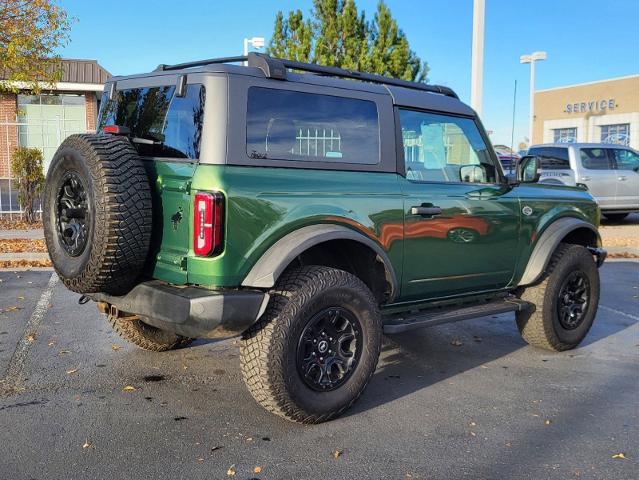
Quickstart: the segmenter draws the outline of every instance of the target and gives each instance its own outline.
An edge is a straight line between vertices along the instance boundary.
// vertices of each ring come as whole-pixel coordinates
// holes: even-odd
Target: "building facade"
[[[534,99],[535,113],[532,144],[547,143],[570,142],[614,143],[639,149],[639,75],[634,75],[606,80],[572,85],[535,91]]]
[[[17,93],[0,93],[0,213],[15,212],[21,210],[17,203],[15,189],[12,184],[11,156],[17,146],[35,147],[42,150],[45,162],[45,172],[58,146],[69,134],[93,132],[96,128],[96,119],[99,106],[100,93],[106,80],[111,75],[94,60],[81,60],[61,59],[62,75],[61,79],[52,90],[42,91],[38,96],[27,90],[21,90]]]

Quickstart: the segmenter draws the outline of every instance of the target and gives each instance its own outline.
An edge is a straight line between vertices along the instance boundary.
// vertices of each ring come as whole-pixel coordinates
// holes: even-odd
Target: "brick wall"
[[[96,128],[96,119],[97,115],[96,106],[96,97],[94,92],[85,92],[86,106],[86,127],[88,131],[94,131]]]
[[[17,126],[13,125],[9,126],[4,123],[9,122],[16,122],[17,110],[17,98],[15,94],[0,94],[0,178],[6,177],[10,177],[10,162],[11,154],[18,144],[18,139]]]

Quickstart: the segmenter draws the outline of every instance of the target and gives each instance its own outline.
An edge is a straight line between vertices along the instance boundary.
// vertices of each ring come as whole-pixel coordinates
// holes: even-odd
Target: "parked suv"
[[[540,182],[544,183],[566,185],[581,185],[587,188],[599,204],[603,215],[610,220],[621,221],[630,213],[639,210],[639,152],[625,146],[606,144],[572,143],[574,144],[553,144],[532,146],[527,153],[541,158],[541,175]]]
[[[240,357],[242,375],[253,397],[268,410],[293,421],[316,424],[341,414],[360,396],[375,371],[383,335],[484,315],[513,312],[524,339],[532,345],[557,351],[573,348],[585,337],[595,318],[599,296],[598,268],[605,256],[597,230],[599,210],[589,193],[582,188],[538,184],[538,159],[533,156],[520,164],[517,181],[507,181],[477,115],[447,88],[250,54],[239,57],[159,67],[151,73],[110,79],[104,88],[97,135],[70,135],[58,149],[47,175],[43,213],[47,246],[57,273],[68,288],[94,301],[122,337],[147,350],[162,351],[187,345],[192,339],[241,336]]]

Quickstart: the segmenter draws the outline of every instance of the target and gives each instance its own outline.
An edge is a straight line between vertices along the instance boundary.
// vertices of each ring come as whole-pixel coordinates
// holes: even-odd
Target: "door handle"
[[[627,177],[625,176],[619,176],[618,179],[619,181],[623,181],[627,180]]]
[[[436,206],[430,207],[416,206],[412,206],[410,212],[412,215],[429,216],[438,215],[442,213],[441,207]]]
[[[584,181],[590,181],[591,179],[591,177],[589,176],[582,176],[581,180]]]

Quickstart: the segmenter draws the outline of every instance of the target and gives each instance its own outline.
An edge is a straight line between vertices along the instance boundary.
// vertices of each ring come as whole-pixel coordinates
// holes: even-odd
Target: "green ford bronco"
[[[94,301],[120,335],[146,350],[159,351],[185,346],[195,338],[241,337],[241,371],[252,396],[266,409],[293,421],[316,424],[341,414],[361,395],[376,369],[382,335],[492,314],[514,312],[521,335],[531,345],[557,351],[575,348],[590,330],[597,310],[600,289],[598,269],[605,257],[598,232],[599,208],[584,188],[538,184],[539,158],[524,157],[515,178],[506,178],[477,115],[448,88],[251,54],[244,56],[161,66],[147,74],[110,78],[102,95],[97,134],[71,135],[60,145],[48,172],[44,198],[45,239],[57,274],[68,288]]]

